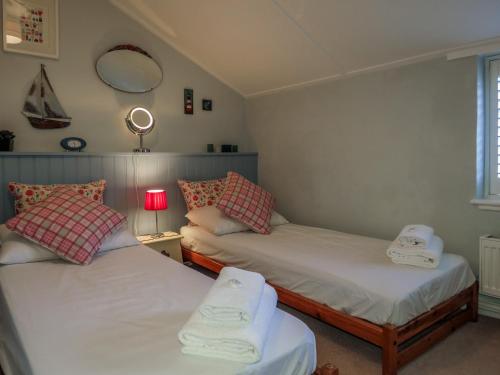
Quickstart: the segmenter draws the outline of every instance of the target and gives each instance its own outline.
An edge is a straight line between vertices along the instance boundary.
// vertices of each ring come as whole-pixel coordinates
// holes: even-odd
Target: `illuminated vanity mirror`
[[[142,93],[150,91],[157,87],[161,83],[163,75],[161,68],[152,58],[148,53],[138,47],[130,45],[120,45],[111,49],[104,54],[97,60],[96,67],[97,72],[101,80],[110,86],[121,91],[133,93]]]
[[[133,107],[129,112],[125,120],[128,128],[132,133],[138,135],[140,139],[140,147],[135,149],[134,148],[134,152],[150,152],[150,149],[144,147],[143,142],[143,136],[147,135],[153,130],[155,123],[154,118],[150,111],[145,108],[141,107]]]

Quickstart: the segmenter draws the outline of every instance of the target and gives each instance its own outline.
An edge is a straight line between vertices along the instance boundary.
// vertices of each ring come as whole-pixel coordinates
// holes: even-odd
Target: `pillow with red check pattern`
[[[73,190],[90,199],[92,199],[100,203],[103,203],[103,194],[106,187],[106,180],[100,180],[82,184],[63,184],[43,185],[25,184],[14,182],[9,182],[8,189],[15,199],[15,212],[18,214],[37,203],[47,198],[55,189],[64,188],[68,188]]]
[[[77,264],[89,264],[105,239],[123,226],[126,222],[126,217],[110,208],[91,199],[86,198],[71,189],[63,188],[57,189],[44,200],[34,205],[6,222],[6,228],[48,249],[60,257]]]
[[[271,194],[253,183],[237,173],[229,171],[227,175],[226,183],[226,187],[216,206],[228,216],[250,227],[253,231],[263,234],[269,234],[271,231],[270,221],[273,209],[274,200]]]
[[[178,185],[184,197],[188,211],[191,211],[192,209],[215,205],[225,188],[226,178],[202,181],[194,181],[178,180]]]

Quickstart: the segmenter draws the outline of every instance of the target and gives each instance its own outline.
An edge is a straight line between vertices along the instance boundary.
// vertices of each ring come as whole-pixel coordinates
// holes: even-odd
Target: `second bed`
[[[383,374],[395,374],[397,369],[423,352],[428,347],[468,320],[475,320],[477,316],[477,284],[467,261],[459,255],[444,253],[438,269],[427,269],[394,264],[386,255],[389,241],[343,233],[331,230],[290,224],[274,226],[271,235],[261,235],[248,231],[216,236],[199,226],[186,226],[181,229],[184,258],[216,271],[222,265],[230,265],[261,273],[267,280],[277,288],[281,301],[377,345],[383,348]],[[426,339],[419,340],[422,333],[427,333]],[[427,332],[429,328],[435,328],[431,333]]]

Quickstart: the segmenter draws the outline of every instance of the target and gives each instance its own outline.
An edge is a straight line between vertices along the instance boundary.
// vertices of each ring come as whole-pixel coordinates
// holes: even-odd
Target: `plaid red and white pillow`
[[[269,234],[271,231],[270,221],[274,204],[274,200],[271,194],[259,186],[253,183],[237,173],[233,172],[228,172],[226,182],[226,187],[216,206],[228,216],[250,227],[253,231],[263,234]]]
[[[188,211],[192,210],[192,209],[215,205],[218,200],[221,196],[225,188],[226,178],[202,181],[194,181],[178,180],[178,185],[183,195]]]
[[[15,182],[9,182],[8,189],[15,199],[15,212],[18,214],[37,203],[47,198],[55,189],[64,188],[68,188],[73,190],[90,199],[91,199],[103,204],[103,196],[106,185],[105,179],[84,184],[56,184],[50,185],[30,184],[26,184]]]
[[[87,198],[71,189],[61,188],[51,193],[47,198],[24,211],[6,222],[6,228],[48,249],[60,257],[77,264],[89,264],[105,239],[123,226],[127,221],[125,216],[98,202]]]

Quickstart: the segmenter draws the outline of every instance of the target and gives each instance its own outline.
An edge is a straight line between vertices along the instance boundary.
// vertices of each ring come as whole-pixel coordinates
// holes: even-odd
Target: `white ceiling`
[[[116,6],[209,72],[245,96],[252,96],[322,80],[339,78],[345,75],[440,55],[452,50],[500,36],[500,0],[109,0]]]

